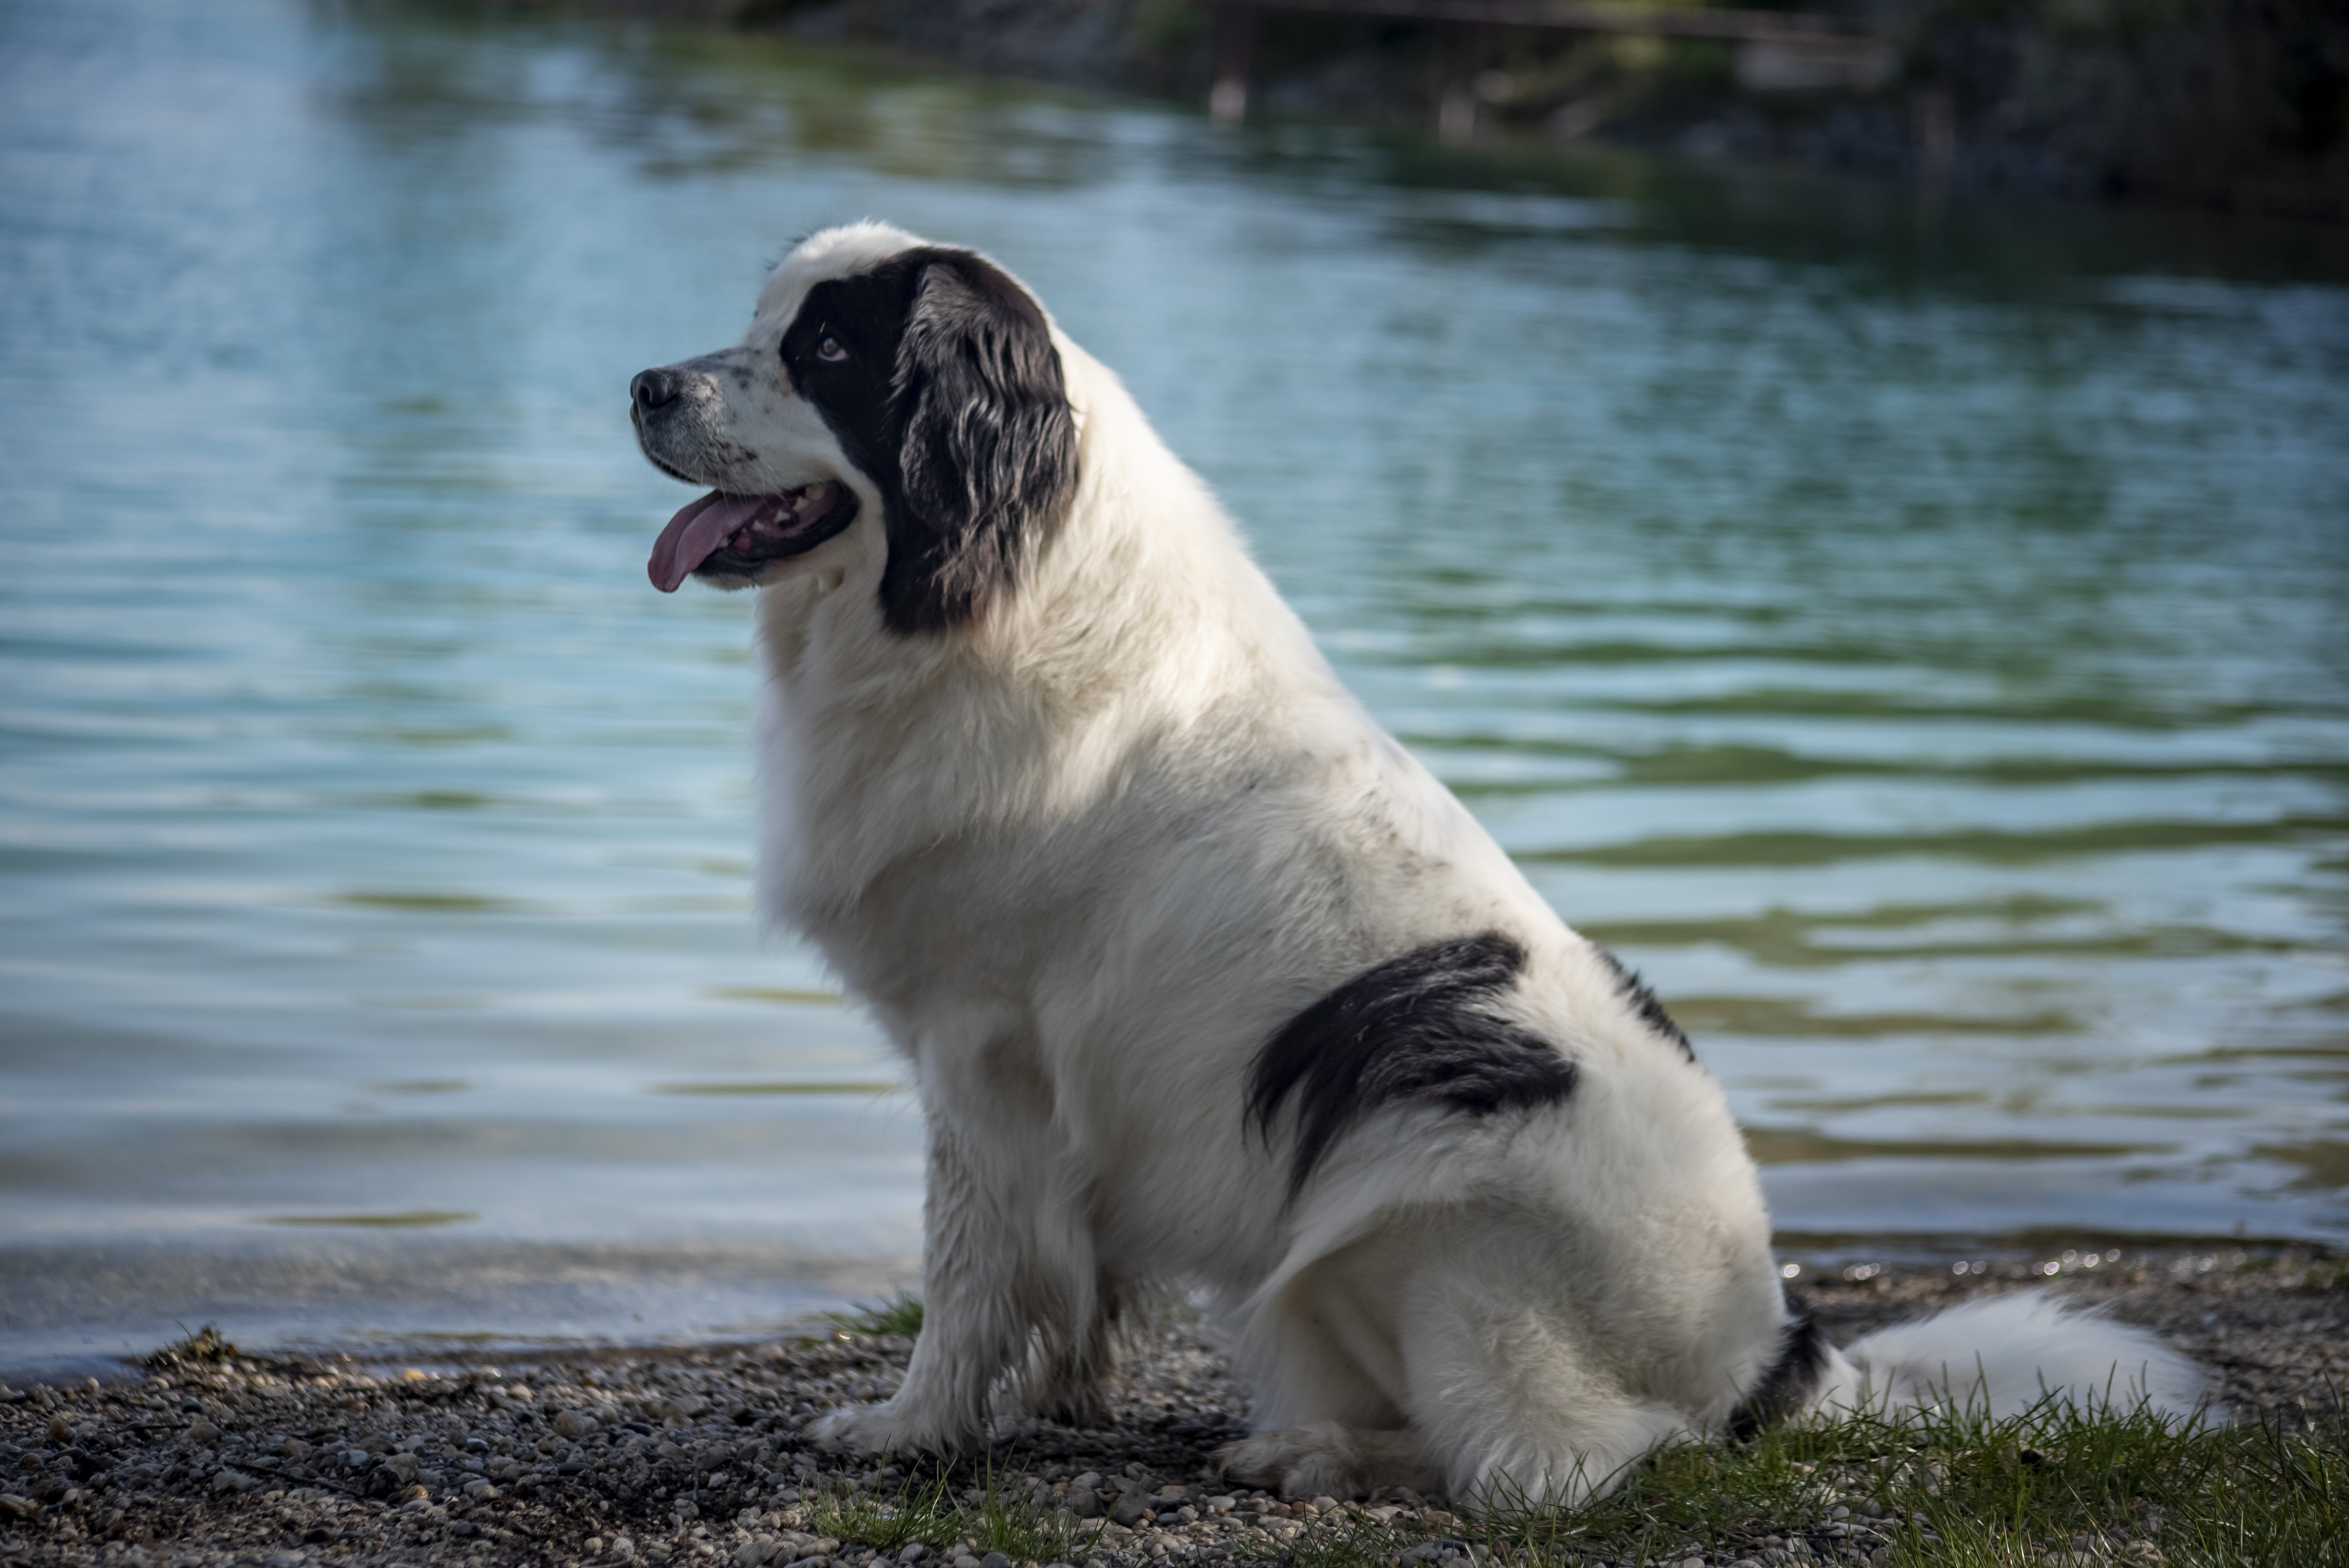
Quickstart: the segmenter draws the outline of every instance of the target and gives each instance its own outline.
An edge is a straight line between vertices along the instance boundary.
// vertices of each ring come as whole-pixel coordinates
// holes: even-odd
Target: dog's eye
[[[817,347],[817,356],[822,361],[837,363],[848,359],[848,354],[835,337],[827,335],[821,339]]]

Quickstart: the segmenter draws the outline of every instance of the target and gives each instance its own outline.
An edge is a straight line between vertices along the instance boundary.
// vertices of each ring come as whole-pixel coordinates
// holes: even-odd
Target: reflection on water
[[[289,1226],[376,1229],[434,1228],[465,1223],[481,1218],[477,1213],[455,1211],[412,1211],[400,1212],[359,1214],[293,1214],[259,1216],[255,1223]]]
[[[688,1332],[739,1319],[763,1278],[790,1301],[901,1267],[915,1244],[918,1140],[896,1066],[804,951],[759,940],[748,903],[746,603],[645,589],[640,561],[678,492],[633,456],[621,400],[628,374],[730,336],[768,261],[807,229],[868,212],[991,251],[1025,275],[1216,485],[1356,690],[1468,800],[1567,916],[1646,969],[1732,1091],[1787,1228],[1933,1234],[2023,1230],[2340,1234],[2349,1192],[2349,236],[2153,214],[1948,205],[1909,192],[1604,156],[1483,158],[1298,127],[1220,137],[1187,115],[1011,90],[735,37],[298,5],[0,3],[0,1097],[4,1240],[57,1288],[5,1284],[18,1354],[65,1322],[145,1329],[183,1299],[327,1328]],[[429,1257],[443,1302],[310,1291],[276,1315],[202,1280],[310,1279],[332,1237],[367,1237],[355,1280]],[[559,1310],[523,1258],[607,1249]],[[629,1285],[639,1266],[708,1290]]]
[[[838,1095],[844,1094],[885,1095],[902,1092],[907,1086],[899,1083],[880,1081],[869,1082],[751,1081],[748,1082],[693,1082],[662,1083],[650,1086],[650,1092],[675,1095],[730,1096],[749,1095]]]

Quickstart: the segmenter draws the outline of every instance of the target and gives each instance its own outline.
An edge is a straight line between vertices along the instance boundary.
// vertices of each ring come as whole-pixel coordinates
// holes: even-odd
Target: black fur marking
[[[1687,1059],[1693,1063],[1697,1058],[1691,1040],[1640,977],[1608,950],[1594,945],[1594,950],[1617,977],[1619,994],[1649,1027],[1679,1047]]]
[[[902,253],[867,273],[815,285],[782,340],[781,356],[795,387],[814,402],[850,458],[883,491],[889,551],[880,590],[885,620],[901,634],[937,630],[972,620],[1015,583],[1028,557],[1047,543],[1066,515],[1077,481],[1076,431],[1061,366],[1041,309],[1009,276],[969,252],[926,246]],[[827,337],[847,352],[845,359],[825,360],[817,352]]]
[[[1388,1101],[1419,1099],[1475,1115],[1560,1101],[1573,1091],[1576,1068],[1552,1044],[1488,1012],[1485,1003],[1514,982],[1526,963],[1523,948],[1505,934],[1486,933],[1428,944],[1362,972],[1315,1002],[1283,1026],[1259,1051],[1252,1071],[1248,1114],[1269,1146],[1280,1108],[1294,1090],[1299,1098],[1297,1136],[1289,1182],[1291,1199],[1334,1141],[1360,1119]]]
[[[1743,1398],[1728,1418],[1729,1436],[1740,1441],[1749,1440],[1764,1429],[1801,1412],[1816,1390],[1827,1367],[1829,1346],[1822,1330],[1807,1313],[1799,1312],[1782,1330],[1778,1357]]]

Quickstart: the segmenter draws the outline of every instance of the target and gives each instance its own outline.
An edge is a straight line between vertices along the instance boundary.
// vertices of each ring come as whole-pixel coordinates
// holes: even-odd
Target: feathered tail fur
[[[1916,1321],[1880,1330],[1827,1355],[1822,1379],[1806,1406],[1814,1417],[1935,1409],[2005,1420],[2055,1402],[2089,1413],[2146,1411],[2182,1422],[2224,1418],[2207,1398],[2208,1377],[2199,1366],[2145,1329],[2115,1321],[2098,1311],[2067,1306],[2043,1292],[2028,1291],[1966,1303]]]

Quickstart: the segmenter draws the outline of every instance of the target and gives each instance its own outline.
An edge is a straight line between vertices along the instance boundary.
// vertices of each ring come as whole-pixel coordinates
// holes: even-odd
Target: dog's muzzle
[[[716,489],[678,511],[660,532],[647,566],[651,583],[663,593],[672,593],[690,575],[753,579],[765,564],[809,551],[844,529],[856,516],[857,500],[845,485],[827,480],[773,493],[745,493]],[[639,372],[630,382],[631,418],[646,457],[663,471],[691,484],[695,464],[662,449],[675,447],[678,417],[703,400],[692,396],[694,376],[668,366]]]

